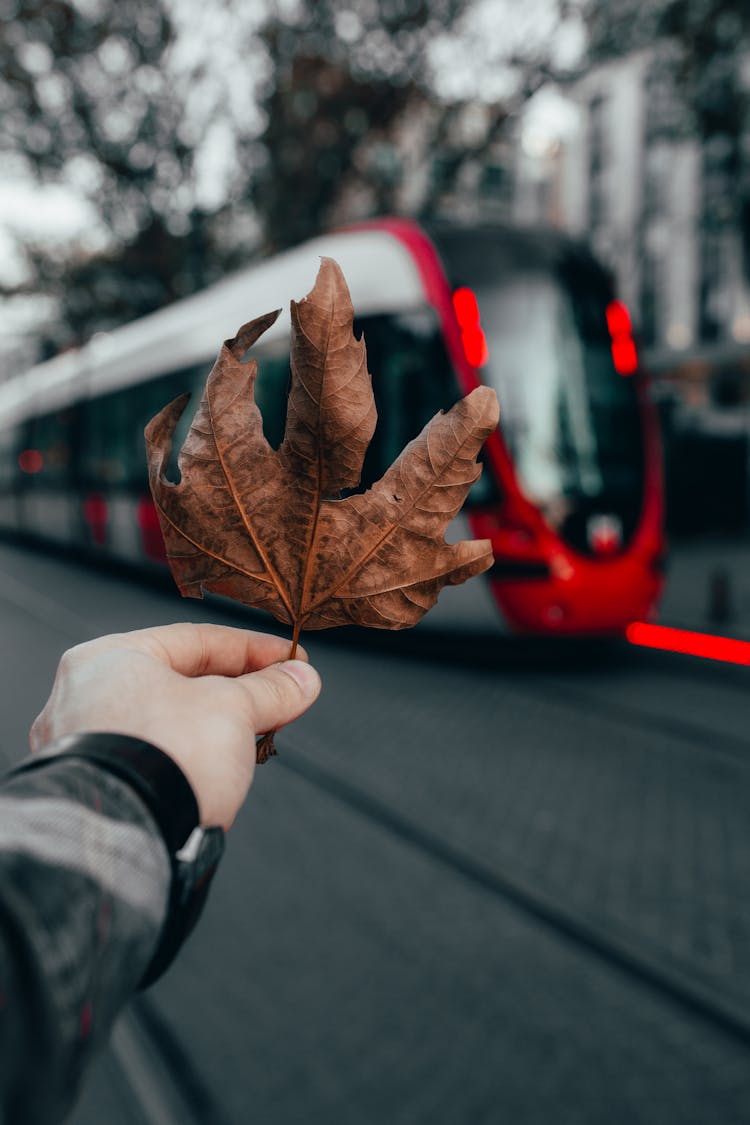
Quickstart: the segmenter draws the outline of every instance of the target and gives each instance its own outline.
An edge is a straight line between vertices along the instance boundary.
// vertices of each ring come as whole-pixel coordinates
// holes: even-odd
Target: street
[[[129,1011],[96,1069],[71,1123],[327,1125],[542,1125],[741,1123],[750,1119],[750,745],[747,738],[747,670],[616,646],[554,648],[487,638],[457,647],[393,635],[350,639],[342,632],[302,638],[324,681],[323,696],[308,715],[278,736],[279,757],[258,771],[253,791],[234,827],[203,919],[172,970]],[[3,543],[0,547],[2,762],[7,766],[25,752],[28,727],[46,698],[61,650],[97,634],[178,620],[229,620],[226,602],[182,602],[176,593]]]

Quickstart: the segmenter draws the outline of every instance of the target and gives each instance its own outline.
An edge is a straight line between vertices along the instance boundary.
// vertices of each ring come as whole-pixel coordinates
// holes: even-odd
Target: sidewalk
[[[659,613],[659,623],[710,633],[750,640],[750,537],[713,537],[709,539],[674,541],[670,547],[666,586]]]

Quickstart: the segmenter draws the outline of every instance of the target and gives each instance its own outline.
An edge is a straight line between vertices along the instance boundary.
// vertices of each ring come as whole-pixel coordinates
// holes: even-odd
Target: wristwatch
[[[155,952],[137,988],[143,989],[155,982],[169,966],[199,918],[206,900],[210,884],[224,849],[224,831],[219,827],[201,827],[198,804],[191,786],[174,759],[148,742],[129,736],[111,733],[87,733],[63,737],[11,770],[6,778],[67,758],[87,760],[125,781],[137,792],[152,814],[163,836],[171,860],[172,876],[167,914]]]

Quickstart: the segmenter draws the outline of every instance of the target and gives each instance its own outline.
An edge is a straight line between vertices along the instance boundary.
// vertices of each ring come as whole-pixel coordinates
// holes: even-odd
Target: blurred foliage
[[[184,135],[181,105],[174,95],[165,58],[174,35],[168,14],[160,0],[89,0],[73,4],[67,0],[0,0],[3,29],[0,39],[0,159],[20,176],[29,174],[39,183],[66,183],[89,201],[110,245],[101,258],[92,260],[85,247],[73,256],[37,241],[26,246],[29,276],[24,289],[55,292],[60,296],[62,326],[53,332],[48,349],[80,340],[91,333],[153,309],[211,280],[207,265],[213,257],[206,217],[194,201],[194,154],[192,141]]]
[[[100,0],[85,8],[60,0],[16,0],[3,6],[14,14],[0,38],[2,117],[2,150],[20,152],[41,178],[67,170],[85,189],[97,191],[100,209],[115,233],[127,238],[136,232],[142,215],[152,209],[168,211],[170,194],[185,178],[188,150],[179,140],[178,121],[161,64],[170,36],[170,22],[158,3],[146,5],[128,0]]]
[[[331,221],[400,210],[400,192],[405,172],[404,145],[410,142],[398,132],[408,115],[424,116],[430,101],[427,53],[436,36],[450,29],[467,8],[467,0],[439,0],[435,4],[416,0],[393,0],[379,5],[368,0],[356,0],[345,7],[329,0],[301,4],[293,20],[271,17],[261,32],[272,66],[262,103],[268,121],[261,139],[266,161],[251,194],[262,220],[267,242],[273,247],[292,244],[325,228]]]
[[[291,17],[272,16],[260,31],[271,64],[262,102],[267,124],[260,138],[264,163],[250,190],[269,248],[290,245],[331,225],[389,212],[432,217],[448,202],[453,209],[466,184],[479,184],[488,164],[497,184],[503,177],[493,163],[513,112],[550,74],[548,41],[538,50],[504,61],[517,75],[513,98],[483,100],[473,91],[457,97],[436,97],[432,48],[441,37],[462,38],[465,18],[476,5],[470,0],[350,0],[345,6],[335,0],[305,0]],[[565,18],[567,3],[550,0],[549,8]]]
[[[377,202],[370,210],[393,211],[393,196],[401,176],[401,161],[397,146],[391,139],[390,132],[418,95],[413,82],[395,84],[383,76],[353,75],[346,64],[320,55],[305,54],[289,29],[275,22],[264,29],[264,38],[274,65],[274,80],[263,102],[268,122],[260,140],[264,153],[263,164],[251,188],[251,197],[259,214],[268,248],[292,245],[325,229],[342,196],[345,184],[365,177]],[[364,169],[357,157],[365,141],[372,157]]]
[[[438,41],[458,45],[478,0],[294,0],[274,5],[258,0],[249,11],[229,0],[214,0],[210,13],[194,2],[179,5],[163,0],[0,0],[0,160],[18,181],[66,185],[89,204],[97,233],[66,246],[39,239],[25,241],[26,275],[20,290],[55,295],[60,310],[45,347],[48,354],[195,291],[257,253],[291,245],[332,225],[389,212],[431,216],[447,204],[460,208],[484,183],[497,198],[508,190],[503,143],[511,113],[548,75],[547,42],[506,61],[516,76],[512,97],[477,97],[476,88],[446,95],[436,92],[434,47]],[[187,43],[189,64],[175,67],[175,52]],[[569,0],[549,0],[550,7],[564,16]],[[206,141],[213,129],[218,150]]]

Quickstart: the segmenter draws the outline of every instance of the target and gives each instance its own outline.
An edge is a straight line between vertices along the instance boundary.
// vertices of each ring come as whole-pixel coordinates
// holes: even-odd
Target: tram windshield
[[[501,428],[523,491],[541,509],[550,523],[572,540],[585,538],[583,523],[594,512],[616,515],[626,536],[637,522],[642,490],[643,461],[639,413],[633,380],[616,374],[605,316],[606,298],[587,287],[563,284],[553,272],[530,271],[510,274],[475,290],[490,356],[481,377],[498,392],[501,410]]]

